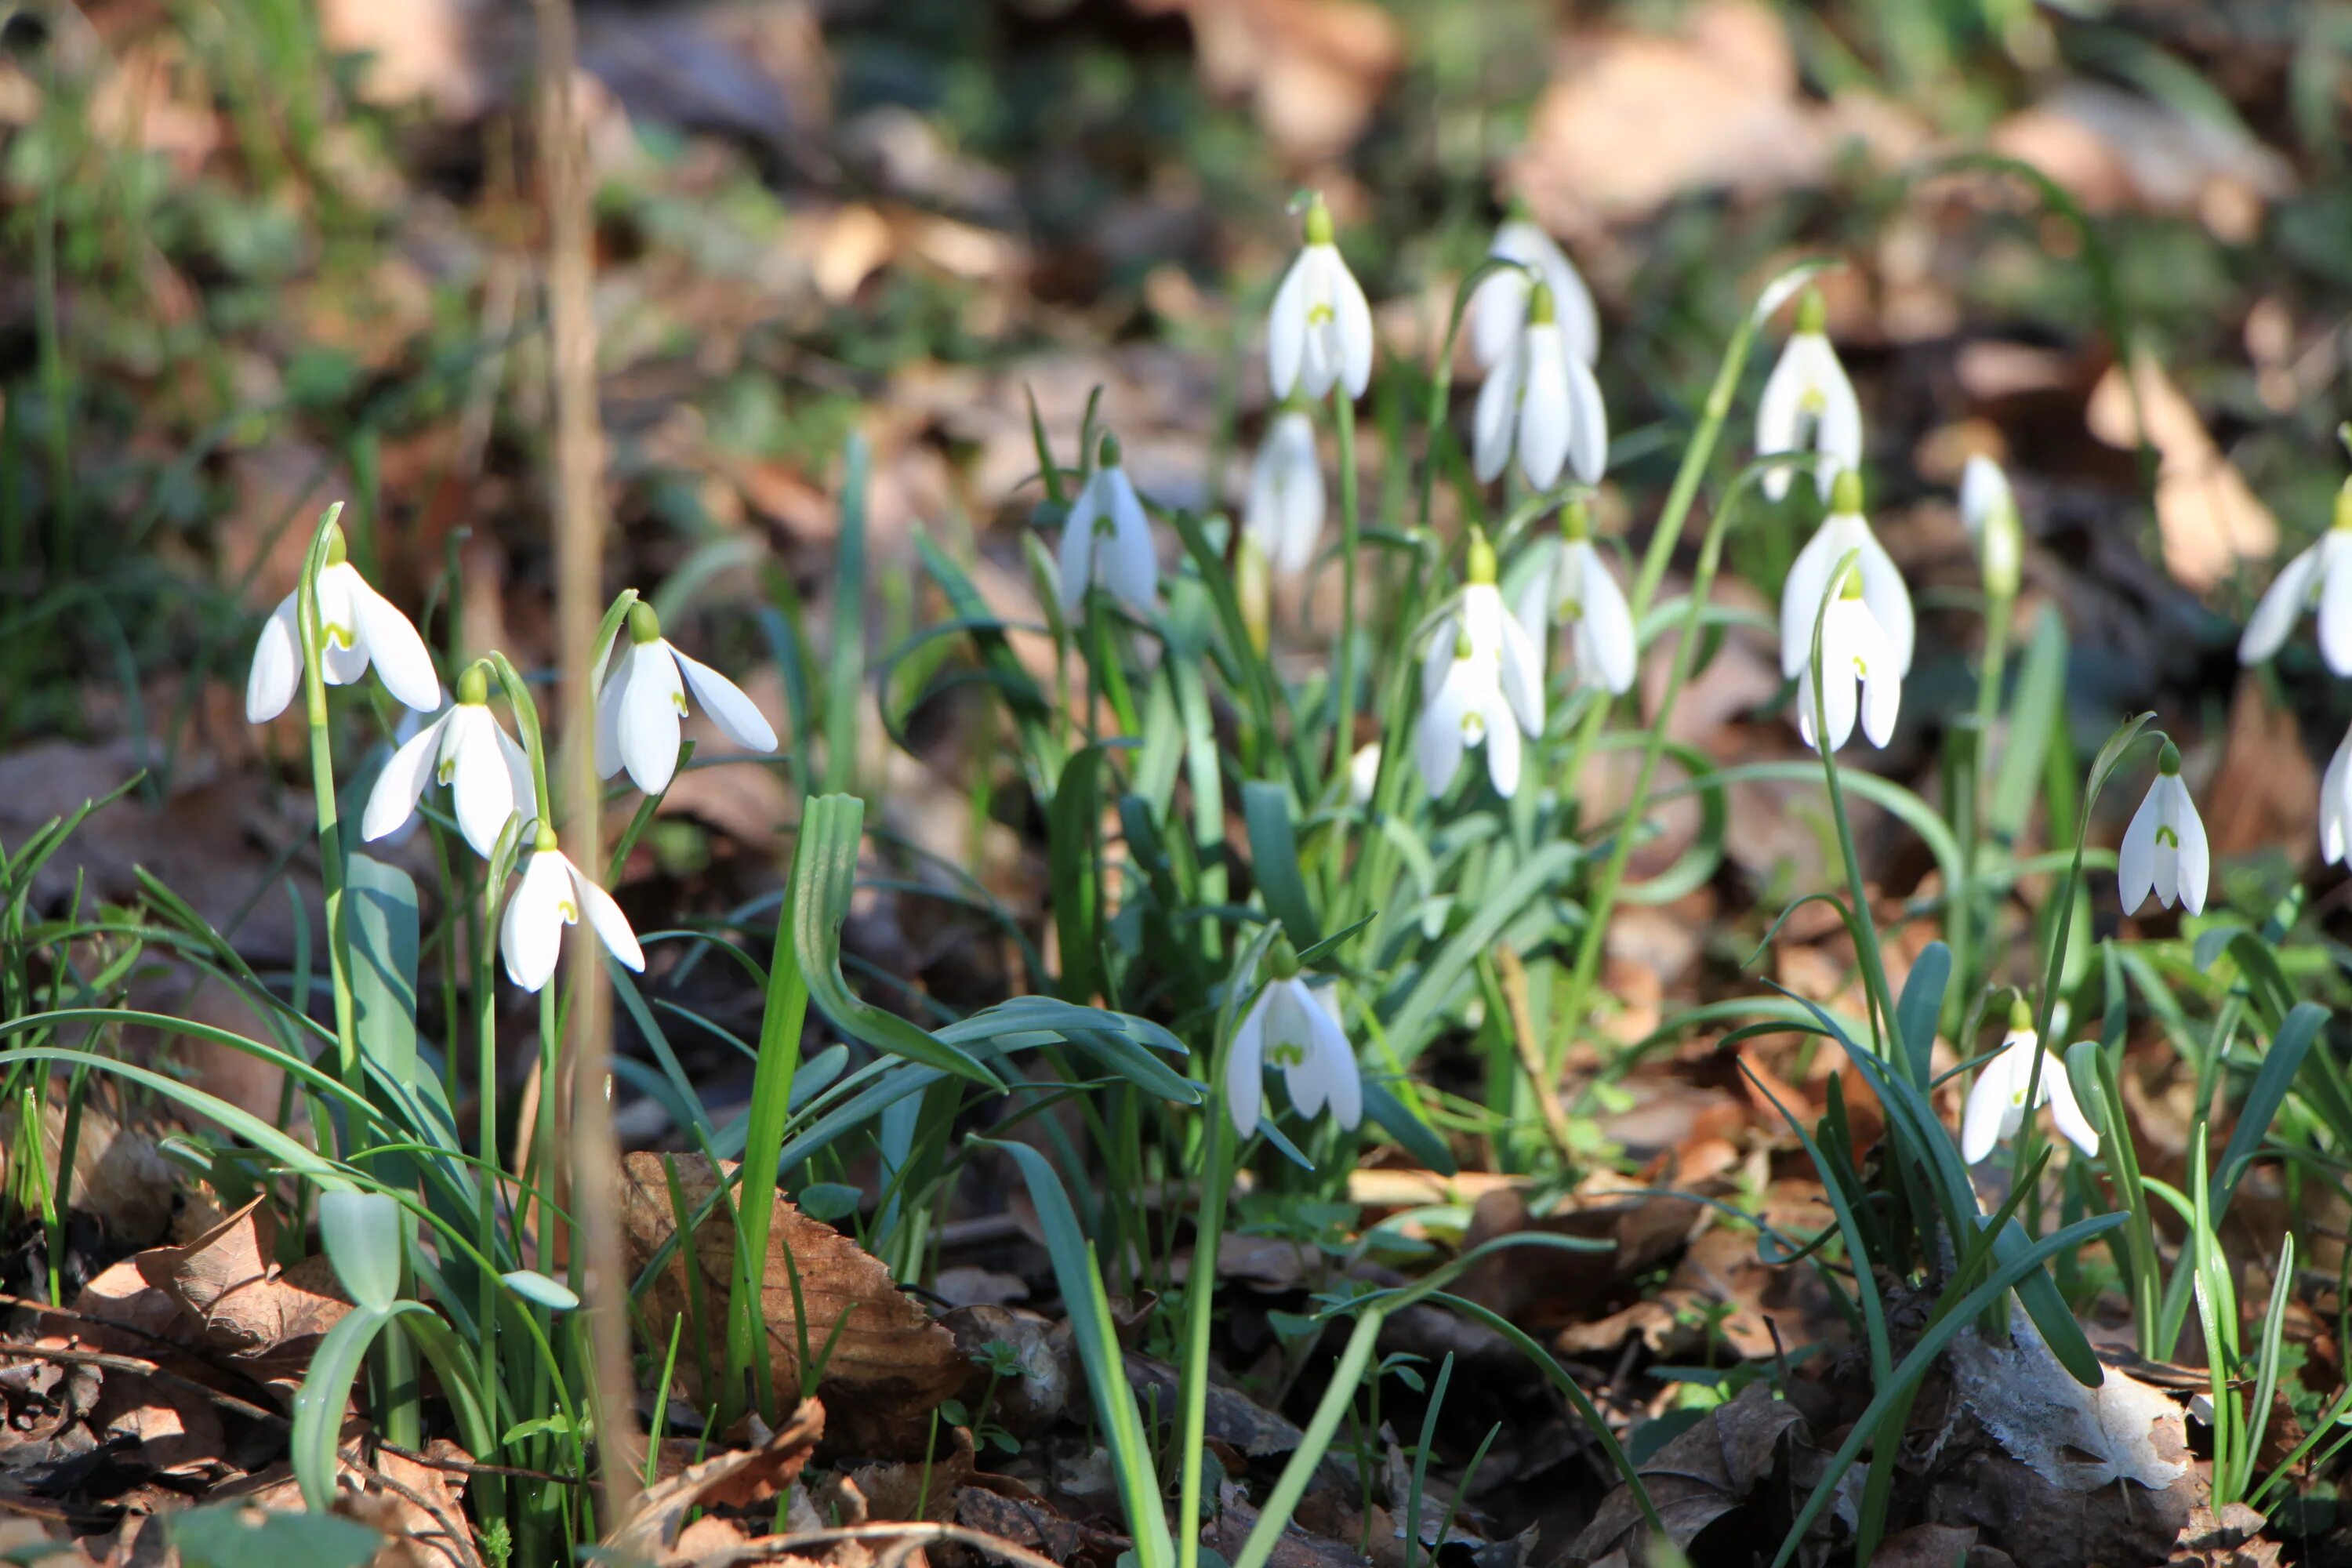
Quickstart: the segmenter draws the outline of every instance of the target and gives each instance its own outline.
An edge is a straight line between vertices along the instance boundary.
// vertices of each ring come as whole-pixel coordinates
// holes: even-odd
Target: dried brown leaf
[[[334,1279],[331,1261],[320,1254],[285,1268],[275,1263],[275,1221],[264,1199],[257,1198],[190,1242],[141,1253],[135,1260],[142,1278],[164,1291],[200,1325],[205,1345],[246,1360],[304,1361],[320,1338],[352,1309]]]
[[[803,1401],[784,1425],[756,1447],[729,1450],[688,1468],[640,1493],[629,1515],[610,1532],[606,1543],[617,1559],[667,1557],[678,1546],[688,1517],[697,1510],[727,1505],[746,1506],[771,1500],[798,1476],[825,1432],[825,1408],[816,1400]]]
[[[800,1386],[800,1341],[792,1272],[796,1270],[812,1353],[833,1342],[817,1392],[833,1414],[827,1444],[839,1451],[884,1457],[919,1457],[929,1436],[930,1412],[966,1383],[970,1370],[950,1332],[899,1290],[883,1263],[780,1196],[773,1203],[769,1267],[760,1301],[775,1385],[786,1391]],[[705,1302],[715,1321],[723,1322],[731,1287],[736,1236],[727,1210],[722,1205],[656,1278],[645,1303],[656,1340],[688,1307],[688,1268],[700,1269]],[[622,1174],[622,1214],[632,1275],[641,1271],[676,1230],[661,1154],[627,1154]],[[688,1212],[698,1212],[717,1191],[719,1178],[705,1159],[674,1156]]]

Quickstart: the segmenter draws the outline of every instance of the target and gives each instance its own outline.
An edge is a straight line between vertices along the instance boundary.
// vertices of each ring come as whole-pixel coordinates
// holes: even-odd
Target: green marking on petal
[[[1336,310],[1328,302],[1320,302],[1309,308],[1307,318],[1309,327],[1328,326],[1336,321]]]
[[[1275,1044],[1267,1052],[1267,1058],[1276,1065],[1285,1068],[1291,1068],[1305,1065],[1306,1052],[1296,1043],[1286,1041]]]
[[[2179,839],[2175,830],[2168,826],[2158,826],[2156,830],[2155,838],[2158,845],[2176,848],[2179,847]]]

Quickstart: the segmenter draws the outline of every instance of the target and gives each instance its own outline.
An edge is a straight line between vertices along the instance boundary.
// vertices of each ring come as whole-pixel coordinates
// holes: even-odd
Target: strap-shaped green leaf
[[[810,798],[803,815],[794,887],[788,912],[793,927],[795,957],[811,998],[836,1026],[865,1044],[996,1090],[1005,1087],[996,1074],[973,1058],[906,1019],[870,1005],[853,994],[840,971],[839,932],[854,890],[864,804],[857,797],[835,795]]]
[[[1927,1086],[1932,1075],[1932,1055],[1937,1024],[1953,966],[1952,952],[1943,942],[1935,942],[1925,948],[1916,959],[1907,976],[1897,1006],[1896,1035],[1911,1083]]]
[[[1276,781],[1247,780],[1242,785],[1243,803],[1256,886],[1269,911],[1279,920],[1296,950],[1314,948],[1321,940],[1321,928],[1299,867],[1290,792],[1286,785]]]
[[[2253,1158],[2327,1018],[2328,1011],[2314,1002],[2297,1003],[2275,1034],[2241,1110],[2238,1121],[2216,1169],[2213,1208],[2217,1220],[2225,1215],[2247,1164]]]

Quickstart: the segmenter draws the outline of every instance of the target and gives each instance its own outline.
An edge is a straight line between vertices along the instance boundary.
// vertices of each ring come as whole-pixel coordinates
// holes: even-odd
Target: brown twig
[[[593,644],[601,612],[604,446],[598,405],[589,174],[575,93],[576,38],[572,0],[538,0],[541,141],[548,226],[548,272],[555,405],[553,517],[565,745],[565,831],[573,862],[594,874],[603,864],[600,781],[594,768]],[[573,1206],[580,1224],[606,1518],[627,1517],[639,1483],[626,1456],[637,1451],[621,1242],[613,1181],[621,1163],[606,1102],[611,1029],[601,954],[583,931],[570,968],[571,1008],[563,1060],[570,1085]],[[561,1095],[561,1081],[540,1086],[542,1093]]]
[[[84,1364],[150,1377],[161,1384],[195,1394],[239,1416],[283,1426],[289,1424],[286,1416],[163,1368],[150,1360],[115,1353],[67,1348],[0,1343],[0,1356],[48,1361],[63,1364]]]
[[[481,1568],[481,1561],[474,1550],[472,1534],[457,1520],[427,1498],[378,1468],[359,1464],[350,1455],[338,1451],[338,1458],[345,1468],[381,1484],[386,1489],[430,1517],[446,1539],[430,1542],[451,1559],[457,1568]],[[413,1541],[422,1540],[412,1532],[407,1537]]]
[[[1498,980],[1506,1003],[1516,1057],[1534,1095],[1548,1136],[1565,1165],[1574,1165],[1570,1121],[1545,1065],[1529,1004],[1528,974],[1520,959],[1509,943],[1497,943],[1494,952]]]

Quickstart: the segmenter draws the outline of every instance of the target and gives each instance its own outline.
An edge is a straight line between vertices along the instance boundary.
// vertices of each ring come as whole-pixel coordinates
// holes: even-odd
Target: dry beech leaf
[[[2229,576],[2239,562],[2266,558],[2278,549],[2276,520],[2216,445],[2194,407],[2150,356],[2137,357],[2128,383],[2120,365],[2111,367],[2093,390],[2086,413],[2087,428],[2102,442],[2127,450],[2137,447],[2142,432],[2159,458],[2156,503],[2165,563],[2174,580],[2193,592],[2203,593]]]
[[[1757,1383],[1713,1410],[1638,1468],[1672,1545],[1684,1549],[1706,1528],[1745,1503],[1773,1468],[1783,1434],[1803,1427],[1803,1418],[1793,1405],[1775,1399],[1768,1385]],[[1647,1525],[1627,1489],[1621,1486],[1611,1493],[1571,1548],[1571,1555],[1590,1561],[1621,1551],[1635,1564],[1647,1561]]]
[[[821,1402],[804,1399],[781,1427],[757,1447],[729,1450],[688,1468],[640,1493],[629,1515],[607,1537],[606,1547],[616,1561],[647,1560],[668,1555],[677,1545],[688,1515],[697,1510],[723,1506],[751,1506],[768,1502],[797,1478],[824,1434],[827,1415]]]
[[[882,1263],[830,1227],[805,1216],[780,1195],[772,1212],[769,1268],[761,1289],[761,1316],[768,1333],[772,1376],[779,1390],[799,1387],[799,1336],[787,1251],[808,1313],[807,1340],[813,1352],[824,1345],[846,1314],[817,1391],[833,1412],[829,1447],[845,1452],[883,1457],[919,1457],[929,1434],[930,1411],[964,1384],[970,1369],[950,1331],[901,1292]],[[656,1279],[645,1303],[657,1341],[688,1305],[687,1267],[699,1268],[712,1321],[725,1321],[736,1242],[732,1222],[723,1207],[708,1219]],[[638,1152],[625,1156],[621,1195],[632,1276],[675,1234],[674,1217],[660,1154]],[[712,1167],[698,1156],[673,1155],[688,1212],[698,1212],[717,1189]]]
[[[1362,131],[1404,56],[1396,24],[1383,8],[1362,0],[1134,0],[1139,11],[1183,11],[1191,21],[1200,72],[1212,91],[1228,95],[1250,94],[1257,118],[1278,147],[1293,158],[1310,162],[1344,153]]]
[[[201,1325],[203,1342],[211,1348],[247,1360],[272,1357],[306,1361],[317,1340],[352,1310],[334,1279],[331,1262],[322,1253],[282,1269],[275,1261],[275,1221],[262,1199],[256,1199],[185,1245],[143,1251],[134,1260],[142,1278],[163,1291]]]

